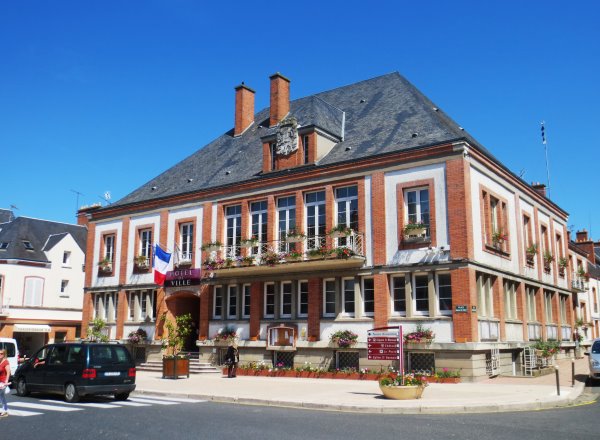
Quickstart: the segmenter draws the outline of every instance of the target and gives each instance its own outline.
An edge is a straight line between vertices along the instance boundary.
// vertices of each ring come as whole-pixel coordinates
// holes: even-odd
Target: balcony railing
[[[284,264],[290,269],[289,263],[293,263],[324,260],[328,263],[319,264],[319,268],[334,268],[340,266],[351,267],[362,266],[364,259],[363,234],[353,233],[349,235],[334,238],[329,236],[317,236],[307,237],[298,242],[288,242],[284,240],[278,240],[270,242],[258,242],[254,245],[250,244],[223,245],[219,250],[211,252],[209,258],[203,262],[203,268],[212,271],[224,269],[239,269],[252,270],[252,274],[258,274],[257,267],[270,268]],[[306,270],[307,266],[301,269],[299,264],[293,269]]]
[[[578,273],[573,273],[571,284],[572,290],[578,292],[584,292],[588,290],[587,282],[586,282],[584,278],[579,277]]]

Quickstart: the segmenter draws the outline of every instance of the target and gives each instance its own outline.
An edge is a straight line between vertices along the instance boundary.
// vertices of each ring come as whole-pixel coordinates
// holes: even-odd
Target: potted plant
[[[543,252],[544,267],[546,271],[550,271],[552,262],[554,261],[554,257],[550,251],[547,250]]]
[[[429,344],[435,339],[435,335],[431,329],[425,327],[420,324],[418,324],[415,331],[404,334],[404,343],[422,343]]]
[[[224,342],[226,346],[231,342],[233,342],[237,337],[237,332],[236,328],[230,325],[226,325],[226,326],[218,331],[212,338],[214,343],[218,345],[223,345]]]
[[[254,264],[254,256],[250,255],[245,255],[247,256],[243,256],[237,257],[238,266],[242,267],[246,267],[250,266]]]
[[[534,264],[534,258],[538,251],[538,247],[536,243],[531,243],[526,249],[526,258],[527,264],[532,265]]]
[[[113,267],[113,263],[111,259],[107,257],[105,257],[98,262],[98,265],[101,272],[112,272]]]
[[[568,259],[564,257],[560,257],[558,260],[559,274],[560,276],[564,276],[565,275],[565,271],[568,265]]]
[[[358,341],[358,335],[350,330],[338,330],[330,335],[330,342],[336,346],[340,348],[348,348],[354,346]]]
[[[309,249],[306,253],[309,259],[320,259],[326,257],[329,253],[329,251],[324,247],[319,247],[317,248]]]
[[[404,226],[404,234],[408,237],[417,237],[424,236],[426,232],[427,225],[421,222],[410,222]]]
[[[289,229],[288,231],[284,233],[284,239],[287,243],[291,243],[302,242],[306,237],[306,235],[299,231],[295,229]]]
[[[139,269],[148,269],[149,267],[149,258],[143,255],[138,255],[134,257],[134,265]]]
[[[295,251],[291,251],[287,253],[284,258],[286,262],[294,262],[298,261],[302,259],[303,255],[301,252]]]
[[[100,342],[108,342],[109,338],[105,331],[107,330],[106,323],[102,318],[96,318],[89,322],[88,327],[87,334],[87,338],[89,341]]]
[[[167,348],[163,357],[163,378],[171,378],[176,379],[184,375],[189,378],[189,356],[181,354],[181,350],[187,338],[191,334],[192,326],[192,318],[190,313],[176,316],[174,322],[166,318],[166,312],[161,319],[167,331],[166,337],[163,340],[163,348]]]
[[[504,233],[500,228],[499,230],[495,231],[492,232],[492,243],[494,247],[498,247],[502,245],[502,243],[508,239],[508,234]]]
[[[428,386],[428,382],[421,376],[411,373],[409,374],[402,374],[395,377],[389,376],[383,377],[379,382],[380,389],[384,396],[389,399],[399,400],[420,399],[424,390]]]
[[[338,247],[331,250],[330,255],[335,258],[342,259],[347,259],[357,254],[351,249],[347,247],[343,246],[340,247]]]
[[[260,264],[263,265],[273,266],[279,263],[281,259],[281,255],[271,250],[266,252],[265,252],[260,255]]]
[[[147,333],[144,329],[140,328],[138,328],[138,329],[129,333],[128,338],[128,342],[133,345],[134,345],[145,342],[147,338]]]
[[[543,341],[539,340],[532,346],[536,351],[536,356],[548,359],[558,353],[560,345],[558,341]]]
[[[459,383],[460,381],[461,374],[460,370],[450,370],[447,368],[443,368],[442,370],[435,373],[435,381],[438,383]]]
[[[252,235],[248,238],[242,239],[240,242],[240,246],[246,248],[254,247],[258,246],[259,242],[258,238],[254,235]]]
[[[352,229],[343,224],[339,224],[333,228],[329,231],[328,235],[332,236],[333,238],[344,237],[351,235],[353,231]]]
[[[222,246],[221,242],[217,240],[218,241],[210,242],[206,243],[201,246],[201,250],[211,252],[219,250]]]

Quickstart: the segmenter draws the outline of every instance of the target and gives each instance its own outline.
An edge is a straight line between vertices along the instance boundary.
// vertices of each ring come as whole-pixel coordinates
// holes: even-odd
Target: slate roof
[[[403,77],[396,72],[295,100],[290,102],[290,114],[296,117],[301,126],[315,125],[339,139],[343,138],[316,166],[325,166],[338,163],[356,161],[373,156],[464,139],[492,158],[491,154]],[[233,137],[233,129],[222,135],[180,162],[110,206],[120,206],[260,179],[262,175],[262,137],[274,133],[268,128],[269,108],[256,112],[254,124],[238,137]]]
[[[48,261],[44,252],[49,250],[67,234],[71,234],[79,247],[85,252],[87,235],[87,228],[82,226],[24,217],[17,217],[13,221],[3,224],[0,233],[0,243],[8,243],[8,247],[4,250],[0,250],[0,259],[19,259],[23,260],[47,262]],[[32,244],[33,250],[27,250],[22,241],[28,241]]]

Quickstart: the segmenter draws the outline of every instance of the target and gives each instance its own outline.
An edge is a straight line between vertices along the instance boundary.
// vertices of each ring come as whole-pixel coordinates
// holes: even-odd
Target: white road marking
[[[141,403],[125,401],[120,401],[116,402],[112,402],[111,405],[118,406],[132,406],[137,407],[152,406],[149,404]]]
[[[45,410],[62,412],[79,411],[83,408],[74,408],[59,406],[48,405],[32,403],[24,402],[10,402],[10,407],[18,407]]]
[[[71,406],[71,405],[87,407],[100,408],[104,409],[115,408],[115,406],[114,405],[102,403],[86,402],[70,403],[61,401],[46,399],[40,399],[41,402],[56,403],[56,404],[67,405]]]
[[[30,411],[25,411],[9,409],[9,417],[13,416],[22,417],[33,416],[38,415],[42,415],[43,413],[36,412]]]
[[[177,405],[181,403],[179,402],[167,401],[151,400],[143,398],[134,398],[130,397],[127,401],[132,401],[134,402],[150,404],[165,405]]]
[[[146,399],[159,400],[178,402],[185,403],[203,403],[208,401],[204,400],[203,400],[184,398],[172,397],[154,396],[144,394],[142,395],[136,396],[137,399],[137,397]]]

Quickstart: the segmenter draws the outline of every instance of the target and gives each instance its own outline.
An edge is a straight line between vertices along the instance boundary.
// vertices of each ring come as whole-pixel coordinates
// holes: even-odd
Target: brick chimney
[[[290,107],[290,80],[278,72],[270,76],[270,120],[269,125],[273,126],[277,124],[289,113]]]
[[[535,191],[539,194],[544,197],[548,197],[546,195],[546,185],[542,183],[536,182],[538,183],[532,183],[532,186]]]
[[[584,230],[578,231],[576,233],[576,242],[587,242],[588,240],[588,233],[586,229],[582,229]]]
[[[247,87],[243,82],[235,88],[235,117],[234,136],[240,136],[254,121],[255,97],[255,91]]]

